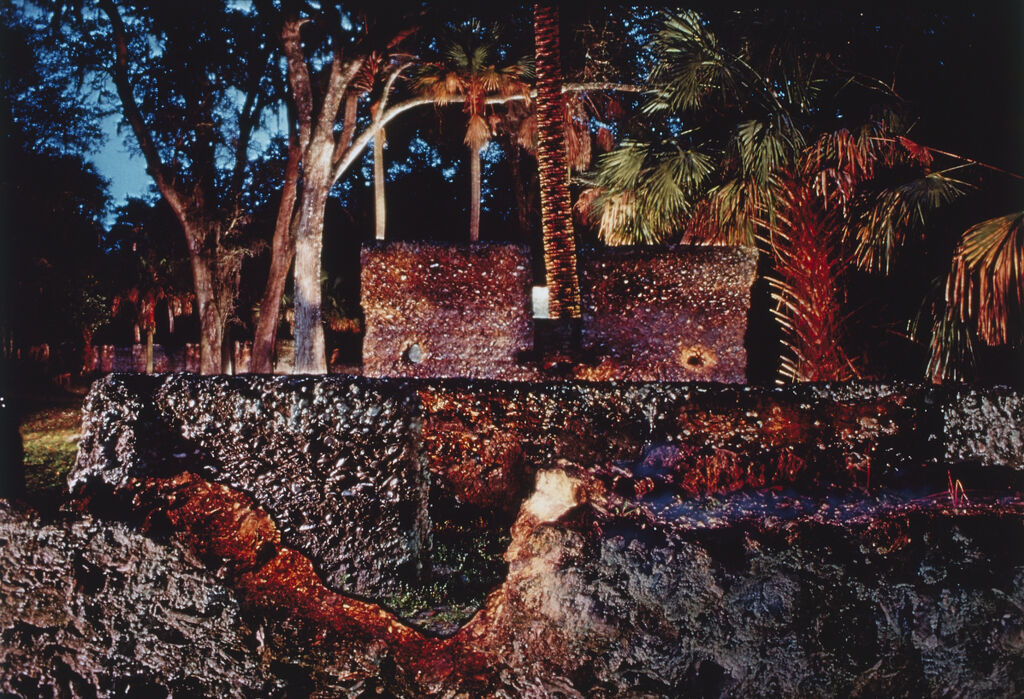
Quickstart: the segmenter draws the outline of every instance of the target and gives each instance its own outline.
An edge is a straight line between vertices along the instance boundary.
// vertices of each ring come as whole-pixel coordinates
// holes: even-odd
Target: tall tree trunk
[[[309,163],[305,174],[303,191],[299,206],[296,234],[294,281],[295,347],[294,373],[323,374],[327,372],[325,344],[321,311],[321,259],[324,217],[326,204],[331,186],[331,148],[314,144],[309,151],[318,155],[318,159]]]
[[[521,236],[524,241],[529,240],[530,232],[529,202],[526,188],[522,174],[522,148],[510,138],[508,158],[516,204],[517,221]]]
[[[471,145],[469,146],[470,156],[470,174],[471,196],[470,223],[470,242],[476,242],[479,240],[480,218],[481,183],[481,166],[480,149]]]
[[[82,372],[87,373],[92,371],[94,366],[93,359],[93,338],[94,334],[92,328],[83,328],[81,332],[83,341],[82,360]],[[5,355],[6,357],[6,340],[4,343]]]
[[[375,240],[385,240],[386,214],[384,167],[384,149],[385,137],[383,127],[374,138],[373,143],[374,190],[375,212]]]
[[[283,189],[273,236],[270,267],[264,293],[261,299],[259,316],[254,337],[250,372],[268,374],[273,373],[273,358],[277,335],[279,312],[289,270],[295,255],[295,241],[292,230],[292,223],[298,189],[298,179],[301,151],[294,132],[291,139]]]
[[[222,345],[225,321],[217,303],[217,296],[215,292],[215,272],[211,269],[207,260],[197,253],[191,253],[190,258],[196,297],[196,302],[200,325],[200,374],[212,375],[221,373],[222,363]]]
[[[561,90],[562,86],[559,41],[559,18],[557,6],[537,4],[535,8],[535,51],[537,82],[538,166],[540,185],[543,242],[547,284],[549,291],[549,311],[552,318],[578,318],[580,314],[580,301],[578,280],[576,246],[572,224],[564,134],[564,97]]]
[[[150,374],[154,373],[154,359],[153,361],[155,327],[149,326],[146,330],[146,356],[145,373]]]

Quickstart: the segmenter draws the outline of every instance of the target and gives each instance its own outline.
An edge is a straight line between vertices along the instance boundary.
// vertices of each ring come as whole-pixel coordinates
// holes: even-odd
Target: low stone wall
[[[115,488],[137,474],[193,470],[249,493],[279,518],[287,540],[323,566],[327,580],[341,589],[376,590],[393,568],[409,568],[427,548],[428,521],[421,502],[429,479],[435,503],[448,500],[471,505],[500,520],[514,515],[537,470],[561,461],[598,466],[649,456],[685,469],[692,494],[771,486],[779,478],[799,478],[847,487],[868,487],[885,473],[917,479],[919,487],[946,488],[947,470],[982,464],[988,469],[1024,470],[1024,400],[1013,392],[860,384],[765,387],[664,383],[603,384],[580,382],[522,383],[455,380],[386,381],[354,377],[135,377],[114,375],[95,385],[88,399],[79,462],[70,479],[76,489],[96,480]],[[365,519],[375,519],[378,533],[370,547],[339,542],[365,532]]]
[[[504,244],[481,243],[464,246],[418,243],[389,243],[364,246],[361,256],[361,293],[366,331],[363,346],[363,374],[374,377],[459,377],[513,379],[531,379],[536,372],[523,364],[522,356],[533,349],[533,326],[530,298],[530,259],[527,247]]]
[[[756,276],[757,252],[748,248],[675,246],[606,248],[585,250],[580,259],[583,349],[594,356],[599,366],[591,371],[595,379],[606,380],[746,382],[746,351],[744,343],[752,286]]]
[[[46,524],[0,509],[0,546],[9,565],[0,572],[0,689],[23,694],[117,694],[132,688],[183,693],[445,696],[714,696],[928,696],[956,691],[968,696],[1019,696],[1024,690],[1024,564],[1018,549],[1024,533],[1024,397],[1010,391],[978,391],[925,386],[803,385],[784,389],[694,384],[519,383],[346,378],[111,376],[97,383],[89,396],[80,458],[71,479],[79,514]],[[402,512],[411,506],[423,523],[427,479],[471,498],[470,480],[525,484],[511,533],[508,576],[479,613],[451,639],[425,637],[375,605],[324,587],[334,572],[369,569],[366,589],[387,588],[386,575],[415,553]],[[208,653],[210,668],[197,677],[196,665]]]
[[[429,542],[429,523],[426,512],[428,477],[417,448],[418,414],[415,397],[400,385],[325,378],[248,376],[226,377],[112,375],[95,383],[87,397],[78,457],[68,481],[74,494],[130,490],[133,479],[192,471],[251,495],[277,522],[285,542],[309,556],[332,588],[360,594],[383,595],[402,582],[417,581]]]

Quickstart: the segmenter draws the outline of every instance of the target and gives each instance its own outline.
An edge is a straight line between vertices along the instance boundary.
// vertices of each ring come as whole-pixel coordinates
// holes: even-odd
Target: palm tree
[[[568,184],[569,177],[566,162],[565,131],[565,105],[562,90],[559,37],[559,16],[557,5],[538,3],[535,7],[534,23],[537,76],[537,100],[538,166],[541,194],[541,216],[546,279],[549,292],[549,313],[553,319],[580,318],[580,297],[577,270],[577,257]]]
[[[973,363],[972,325],[982,343],[990,345],[1021,345],[1024,341],[1024,212],[1018,212],[977,223],[964,232],[954,252],[950,272],[934,296],[942,296],[941,301],[936,299],[925,309],[931,317],[930,353],[927,372],[932,381],[964,378],[965,367]],[[912,334],[919,335],[921,318],[921,313],[911,326]]]
[[[841,380],[857,373],[842,347],[842,277],[852,267],[887,273],[893,255],[929,210],[960,194],[964,184],[933,168],[931,152],[907,139],[903,121],[893,109],[878,111],[853,132],[835,121],[839,97],[864,99],[849,90],[850,80],[815,54],[771,48],[758,55],[756,42],[745,36],[729,47],[710,31],[704,18],[690,11],[667,18],[654,44],[659,61],[651,77],[654,96],[643,106],[651,125],[602,158],[596,180],[600,193],[595,200],[600,236],[612,244],[673,240],[759,246],[772,259],[773,312],[781,327],[787,356],[781,361],[780,377],[791,380]],[[894,96],[872,84],[870,99],[896,102]]]
[[[467,128],[464,141],[469,150],[471,195],[470,224],[470,241],[479,241],[481,174],[480,152],[490,140],[491,130],[486,117],[486,101],[489,96],[500,95],[504,96],[519,95],[529,98],[528,80],[533,72],[525,60],[502,67],[495,66],[497,35],[495,27],[485,27],[478,22],[472,21],[452,29],[443,41],[444,60],[424,64],[416,71],[414,86],[417,91],[430,97],[439,106],[447,105],[459,98],[463,99],[463,110],[467,116]]]

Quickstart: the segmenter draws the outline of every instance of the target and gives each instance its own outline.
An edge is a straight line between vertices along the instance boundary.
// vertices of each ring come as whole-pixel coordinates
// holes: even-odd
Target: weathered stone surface
[[[784,389],[684,384],[517,384],[463,381],[379,381],[349,377],[285,378],[113,377],[96,384],[88,407],[97,413],[82,449],[100,468],[79,464],[80,508],[133,523],[143,532],[180,541],[239,602],[241,622],[251,635],[271,696],[283,682],[291,694],[359,695],[374,690],[405,696],[819,696],[1020,695],[1024,690],[1024,472],[1014,441],[977,440],[968,424],[984,416],[993,435],[1010,434],[1023,420],[1015,394],[984,391],[965,401],[963,392],[922,386],[804,385]],[[354,456],[404,453],[443,476],[462,463],[497,462],[493,485],[531,491],[512,527],[508,577],[471,621],[450,639],[424,637],[381,608],[325,588],[321,570],[291,546],[280,516],[237,487],[204,481],[235,474],[259,437],[320,480],[317,454],[322,442]],[[103,687],[104,637],[83,639],[82,687]],[[161,443],[168,433],[193,451],[162,457],[142,442]],[[105,572],[88,579],[133,575],[133,564],[88,559]],[[313,414],[336,403],[344,430],[331,431]],[[169,688],[174,664],[157,660],[152,685]],[[468,501],[472,467],[464,466],[461,486]],[[47,557],[47,571],[75,556]],[[969,500],[948,482],[962,481]]]
[[[177,542],[158,543],[120,525],[100,522],[91,518],[45,523],[0,503],[0,549],[4,562],[0,569],[0,690],[24,697],[61,696],[167,696],[266,696],[283,691],[287,679],[264,656],[256,628],[244,623],[236,597]]]
[[[976,459],[985,463],[1002,465],[1024,470],[1024,397],[1008,389],[991,389],[986,391],[966,390],[951,392],[943,406],[943,430],[946,447],[945,459],[957,461]]]
[[[583,349],[595,355],[597,366],[577,371],[580,378],[604,380],[746,382],[746,351],[744,345],[751,290],[756,275],[757,251],[743,248],[671,246],[587,249],[580,256]]]
[[[530,260],[528,248],[513,245],[482,243],[460,246],[419,243],[391,243],[363,246],[361,292],[366,331],[363,343],[363,374],[371,377],[461,377],[514,379],[531,379],[535,371],[521,363],[521,356],[533,350],[533,324],[530,300]]]
[[[770,485],[779,473],[800,473],[806,481],[866,487],[884,471],[901,471],[919,487],[945,488],[946,468],[975,463],[991,468],[1024,469],[1024,411],[1021,398],[1012,392],[988,391],[971,392],[916,385],[841,384],[768,387],[662,383],[601,384],[581,382],[517,383],[455,380],[394,382],[337,376],[301,379],[260,377],[151,379],[124,376],[98,384],[89,400],[80,465],[72,475],[72,486],[89,477],[115,485],[135,473],[174,473],[188,466],[267,501],[266,507],[279,519],[289,542],[322,565],[332,584],[344,585],[339,575],[354,548],[362,550],[365,525],[337,525],[341,513],[354,504],[353,521],[378,516],[374,502],[351,495],[386,493],[384,504],[406,513],[424,485],[403,474],[396,495],[382,484],[404,469],[430,469],[435,492],[511,518],[531,484],[534,472],[561,459],[594,466],[649,457],[686,463],[691,492],[718,492]],[[390,536],[406,542],[386,555],[366,554],[381,563],[358,576],[383,575],[424,548],[425,534],[400,536],[408,519],[400,517]],[[417,531],[427,531],[426,515],[418,509],[413,517]],[[175,447],[160,451],[155,435]],[[358,589],[370,590],[379,585],[364,579]],[[334,507],[334,526],[326,522]]]
[[[577,382],[533,384],[449,381],[416,383],[422,403],[422,434],[426,458],[438,488],[446,490],[462,502],[511,513],[531,483],[534,471],[561,460],[597,466],[648,458],[678,462],[692,493],[719,492],[773,485],[779,478],[800,477],[804,482],[865,488],[885,474],[899,475],[919,489],[945,489],[948,468],[979,464],[995,472],[1002,468],[1023,469],[1024,412],[1018,395],[991,390],[972,393],[921,385],[827,384],[766,387],[663,383],[600,384]]]
[[[953,693],[965,696],[1019,696],[1024,689],[1024,560],[1019,545],[1024,538],[1023,503],[963,507],[951,512],[938,501],[889,503],[855,495],[840,503],[760,492],[702,501],[666,499],[665,490],[648,490],[641,464],[621,470],[628,495],[620,495],[605,482],[566,463],[565,468],[540,471],[536,491],[524,505],[513,530],[508,579],[466,631],[478,645],[502,659],[501,678],[519,693],[540,696],[932,696]]]
[[[429,524],[426,511],[428,475],[417,451],[418,410],[414,395],[400,385],[315,378],[254,376],[201,378],[189,375],[158,376],[112,375],[96,383],[87,397],[79,455],[68,481],[73,492],[123,488],[133,477],[173,475],[187,469],[249,494],[277,520],[285,541],[311,558],[333,588],[376,596],[418,576],[424,550],[429,547]]]

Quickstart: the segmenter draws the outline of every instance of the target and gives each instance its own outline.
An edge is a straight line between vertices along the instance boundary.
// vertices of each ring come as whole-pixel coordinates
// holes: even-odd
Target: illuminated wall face
[[[361,295],[366,331],[363,347],[363,371],[366,376],[455,377],[510,379],[531,379],[536,371],[520,363],[524,355],[533,349],[533,314],[530,301],[530,258],[528,248],[505,244],[480,244],[460,246],[419,243],[390,243],[365,247],[362,253]]]
[[[753,282],[756,276],[757,252],[742,248],[710,247],[663,247],[659,248],[611,248],[591,251],[580,258],[583,348],[596,358],[595,378],[641,380],[708,381],[745,384],[747,359],[744,343]]]

